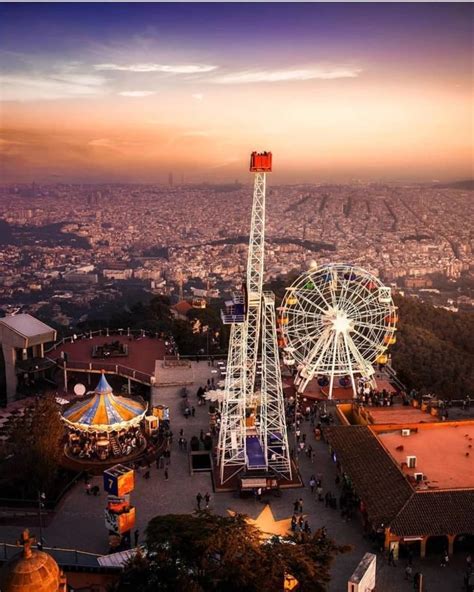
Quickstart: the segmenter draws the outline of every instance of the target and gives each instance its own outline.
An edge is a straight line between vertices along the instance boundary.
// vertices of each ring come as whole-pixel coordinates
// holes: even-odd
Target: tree
[[[47,491],[54,481],[63,452],[61,442],[64,436],[64,426],[60,418],[59,409],[53,394],[38,399],[32,407],[26,409],[24,415],[17,417],[12,429],[8,445],[9,461],[4,464],[4,471],[10,482],[17,482],[22,489],[24,498],[35,498],[38,490]]]
[[[285,574],[290,573],[301,582],[301,589],[311,592],[324,592],[330,578],[329,571],[333,558],[348,549],[338,546],[319,530],[313,535],[267,539],[262,539],[261,533],[255,526],[248,524],[244,515],[224,516],[214,515],[206,510],[192,515],[173,515],[159,516],[150,521],[146,533],[147,559],[140,556],[129,563],[116,588],[116,592],[127,592],[138,589],[144,592],[160,591],[187,592],[271,592],[282,589]]]

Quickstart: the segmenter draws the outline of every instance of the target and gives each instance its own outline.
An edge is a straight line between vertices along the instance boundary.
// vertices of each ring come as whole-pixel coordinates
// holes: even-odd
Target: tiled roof
[[[427,491],[415,493],[404,506],[391,524],[391,531],[400,536],[438,535],[472,533],[474,532],[474,490],[441,491]]]
[[[190,304],[186,301],[179,301],[177,304],[172,307],[178,314],[185,315],[193,308],[191,304]]]
[[[324,430],[325,437],[336,453],[336,457],[343,469],[348,475],[357,493],[365,504],[369,520],[374,526],[387,525],[392,521],[414,492],[412,487],[370,430],[365,426],[331,426]]]
[[[415,491],[372,432],[365,426],[331,426],[324,430],[325,437],[332,447],[344,471],[349,477],[359,497],[364,501],[369,519],[374,526],[389,525],[392,532],[399,536],[429,536],[470,533],[474,532],[474,489],[445,491]]]

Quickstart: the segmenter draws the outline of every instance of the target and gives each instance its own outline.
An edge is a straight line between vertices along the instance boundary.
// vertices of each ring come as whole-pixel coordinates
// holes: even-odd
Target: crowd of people
[[[111,434],[103,433],[82,431],[77,429],[69,431],[67,436],[68,440],[68,451],[74,457],[85,460],[106,460],[112,457],[116,457],[129,456],[139,448],[143,443],[140,427],[132,427],[119,433],[113,432]]]
[[[380,407],[386,406],[389,407],[394,405],[394,393],[383,389],[380,391],[375,389],[368,383],[360,383],[357,388],[357,395],[356,400],[360,405]]]

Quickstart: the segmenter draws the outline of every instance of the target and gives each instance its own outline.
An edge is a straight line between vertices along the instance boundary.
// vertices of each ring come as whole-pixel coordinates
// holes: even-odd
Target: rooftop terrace
[[[415,472],[424,474],[423,484],[429,489],[461,489],[474,488],[474,450],[472,446],[474,439],[474,421],[452,422],[434,424],[418,425],[417,431],[412,429],[409,436],[402,436],[401,429],[388,431],[374,430],[380,442],[399,466],[406,462],[408,456],[416,456],[416,466],[412,469],[403,464],[403,473],[413,476]]]

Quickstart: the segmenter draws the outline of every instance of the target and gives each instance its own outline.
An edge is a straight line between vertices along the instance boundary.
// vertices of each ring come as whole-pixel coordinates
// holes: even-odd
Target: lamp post
[[[42,550],[43,543],[42,522],[42,508],[44,507],[44,503],[46,499],[46,495],[45,493],[38,490],[38,508],[39,526],[40,534],[39,545]]]

